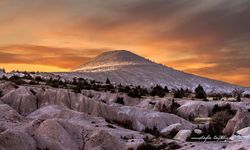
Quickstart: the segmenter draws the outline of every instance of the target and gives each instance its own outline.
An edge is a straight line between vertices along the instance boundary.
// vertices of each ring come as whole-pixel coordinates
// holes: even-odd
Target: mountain
[[[237,88],[242,88],[242,87],[220,81],[210,79],[191,74],[176,70],[172,68],[159,64],[155,63],[151,61],[126,50],[117,50],[115,51],[105,52],[98,56],[88,63],[81,66],[73,70],[72,69],[74,75],[97,80],[104,81],[108,78],[113,82],[128,85],[132,84],[135,85],[140,85],[145,87],[149,87],[154,86],[158,84],[162,86],[167,86],[170,88],[188,88],[193,90],[200,84],[204,87],[207,92],[231,92]]]

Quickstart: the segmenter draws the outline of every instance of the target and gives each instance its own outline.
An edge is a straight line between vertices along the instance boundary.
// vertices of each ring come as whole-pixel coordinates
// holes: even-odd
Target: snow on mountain
[[[237,88],[242,88],[242,87],[220,81],[210,79],[194,75],[173,69],[169,67],[159,64],[153,62],[149,60],[128,51],[124,50],[119,50],[115,51],[106,52],[98,56],[88,63],[74,69],[72,73],[61,73],[65,77],[70,76],[81,77],[98,80],[99,81],[104,81],[108,78],[113,82],[122,84],[127,85],[140,85],[145,87],[149,87],[157,85],[166,86],[170,88],[188,88],[193,90],[200,84],[204,87],[207,92],[231,92]],[[250,89],[244,88],[248,91]]]
[[[154,63],[144,58],[125,50],[119,50],[121,51],[116,51],[106,52],[98,56],[93,60],[92,61],[77,68],[72,71],[87,72],[101,72],[105,71],[116,70],[125,66],[129,66],[148,65],[153,65]]]
[[[4,72],[1,68],[0,70],[0,78],[4,77],[2,76],[6,74]]]

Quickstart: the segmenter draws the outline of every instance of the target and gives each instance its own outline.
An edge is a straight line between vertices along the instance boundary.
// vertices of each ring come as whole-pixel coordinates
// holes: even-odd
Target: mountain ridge
[[[242,88],[247,89],[247,88],[236,85],[222,81],[207,78],[177,70],[161,64],[156,63],[150,60],[145,58],[126,50],[117,50],[105,52],[99,55],[89,62],[80,66],[76,69],[72,70],[75,75],[101,81],[105,81],[108,77],[112,82],[118,83],[130,85],[130,84],[143,86],[146,87],[151,87],[157,85],[167,86],[174,89],[179,88],[188,88],[194,90],[197,85],[201,84],[207,91],[212,92],[214,91],[219,92],[224,92],[229,93],[238,88]]]

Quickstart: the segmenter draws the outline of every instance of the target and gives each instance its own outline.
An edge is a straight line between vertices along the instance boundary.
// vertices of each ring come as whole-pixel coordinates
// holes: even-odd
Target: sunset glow
[[[190,0],[182,0],[178,1],[170,0],[109,0],[107,1],[99,0],[3,0],[0,3],[0,68],[4,68],[8,71],[15,70],[54,72],[68,71],[82,64],[87,62],[96,56],[106,51],[122,49],[126,49],[159,63],[190,73],[241,85],[250,87],[250,1],[246,0],[235,1],[231,0],[211,0],[204,1]]]

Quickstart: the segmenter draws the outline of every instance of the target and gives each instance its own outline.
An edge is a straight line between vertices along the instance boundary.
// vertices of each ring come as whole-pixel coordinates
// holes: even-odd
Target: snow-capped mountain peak
[[[153,65],[153,62],[131,52],[126,50],[117,50],[113,51],[105,52],[98,56],[93,59],[93,60],[86,64],[82,65],[79,67],[73,70],[73,71],[88,72],[108,71],[122,67],[130,65]]]

